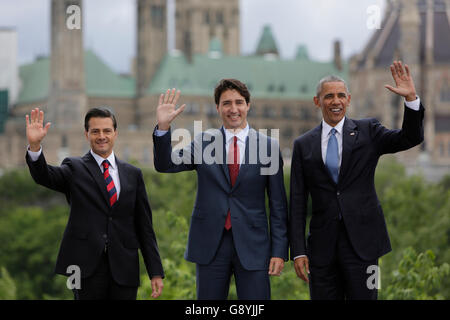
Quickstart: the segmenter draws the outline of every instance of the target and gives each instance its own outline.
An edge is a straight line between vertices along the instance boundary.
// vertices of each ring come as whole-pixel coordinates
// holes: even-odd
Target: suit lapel
[[[221,167],[229,185],[231,185],[230,177],[227,163],[227,159],[226,140],[226,136],[223,127],[220,130],[223,136],[223,160],[221,166]]]
[[[358,132],[356,124],[350,119],[346,117],[343,128],[342,145],[343,143],[342,150],[342,158],[338,180],[338,184],[341,184],[349,167],[352,152],[354,144],[358,136]]]
[[[249,132],[246,138],[245,147],[245,153],[244,157],[243,162],[244,163],[240,164],[239,171],[236,181],[232,189],[238,188],[237,187],[244,178],[250,167],[249,158],[250,160],[249,153],[249,145],[250,135],[253,143],[256,142],[256,146],[258,146],[256,131],[251,128],[249,128]]]
[[[97,163],[91,153],[89,152],[82,158],[88,170],[94,179],[104,199],[108,205],[109,207],[109,202],[108,193],[107,193],[105,181],[101,171]]]
[[[116,163],[118,171],[120,187],[120,194],[123,195],[124,195],[127,189],[128,183],[128,176],[129,176],[126,171],[126,168],[125,163],[118,159],[116,155],[115,157]],[[119,201],[115,202],[118,203]]]

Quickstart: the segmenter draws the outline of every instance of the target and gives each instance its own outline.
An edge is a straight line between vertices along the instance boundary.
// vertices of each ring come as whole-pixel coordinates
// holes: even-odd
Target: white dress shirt
[[[244,162],[245,152],[245,144],[249,131],[249,126],[247,122],[247,126],[236,134],[227,129],[223,128],[225,133],[225,147],[227,158],[228,160],[228,154],[230,146],[233,141],[234,136],[238,137],[237,138],[237,143],[239,150],[239,164],[241,164]]]
[[[332,126],[331,126],[323,120],[322,121],[321,143],[322,157],[324,164],[326,163],[326,154],[328,145],[328,141],[331,134]],[[342,136],[343,126],[345,119],[345,115],[342,120],[334,127],[337,131],[335,135],[337,139],[339,155],[339,171],[341,166],[342,158]],[[409,102],[405,100],[405,105],[409,108],[416,111],[420,110],[420,99],[418,96],[417,99],[413,101]],[[306,255],[301,255],[294,257],[294,260],[301,257],[303,257]]]
[[[119,199],[120,191],[120,182],[118,170],[115,159],[114,152],[112,152],[108,158],[105,160],[108,160],[110,164],[109,168],[109,172],[112,179],[113,179],[114,183],[117,193],[117,200]],[[102,163],[105,159],[99,155],[98,155],[91,150],[90,151],[91,155],[93,156],[97,163],[103,175],[104,169]],[[35,152],[31,151],[28,146],[27,150],[30,157],[33,162],[38,160],[38,159],[42,152],[42,146],[39,151]]]

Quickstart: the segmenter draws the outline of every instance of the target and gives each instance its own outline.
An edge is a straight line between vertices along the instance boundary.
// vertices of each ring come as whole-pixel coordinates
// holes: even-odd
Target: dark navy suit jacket
[[[214,257],[219,245],[222,235],[228,210],[231,212],[232,231],[234,243],[240,262],[246,270],[267,270],[271,256],[288,260],[287,209],[287,201],[283,178],[283,164],[277,142],[261,134],[250,128],[246,143],[244,163],[240,165],[240,169],[235,185],[231,187],[229,173],[225,158],[225,141],[223,129],[210,133],[204,132],[200,135],[186,148],[178,151],[174,151],[175,155],[184,157],[184,163],[175,164],[172,158],[171,133],[169,132],[162,136],[153,135],[154,145],[154,162],[156,170],[160,172],[173,173],[189,170],[196,170],[198,186],[195,203],[192,213],[189,235],[185,257],[189,261],[201,264],[209,264]],[[268,168],[271,164],[261,160],[259,153],[260,147],[265,144],[269,145],[271,141],[276,143],[276,157],[280,164],[274,175],[261,175],[261,169]],[[208,154],[212,154],[217,158],[213,164],[207,160],[195,161],[195,156],[211,150]],[[267,191],[270,214],[267,218],[265,202]],[[257,142],[257,150],[251,149],[249,141]],[[215,142],[220,148],[212,148]],[[269,157],[272,149],[267,147]]]
[[[333,223],[337,220],[341,213],[351,244],[360,258],[367,261],[376,259],[392,250],[382,209],[375,190],[374,177],[376,166],[381,155],[406,150],[420,144],[424,137],[423,123],[424,109],[422,104],[418,112],[405,107],[402,129],[396,130],[388,130],[375,119],[352,120],[346,117],[343,128],[343,141],[342,160],[338,182],[334,182],[324,164],[321,152],[321,125],[307,132],[295,140],[291,166],[290,211],[289,234],[290,232],[291,258],[306,254],[315,265],[327,265],[333,256],[337,234]],[[305,234],[308,194],[312,199],[312,217],[310,223],[310,231],[306,242]]]

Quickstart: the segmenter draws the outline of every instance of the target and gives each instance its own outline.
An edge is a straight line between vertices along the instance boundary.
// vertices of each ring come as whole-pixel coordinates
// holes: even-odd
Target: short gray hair
[[[323,86],[324,83],[333,82],[340,82],[344,83],[345,88],[348,94],[349,92],[348,87],[345,81],[345,80],[338,76],[334,75],[329,75],[324,77],[319,81],[319,82],[316,88],[316,97],[319,97],[322,90]]]

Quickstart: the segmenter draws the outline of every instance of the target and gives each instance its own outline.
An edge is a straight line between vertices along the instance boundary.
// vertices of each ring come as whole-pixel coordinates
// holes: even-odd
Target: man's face
[[[217,105],[217,111],[221,117],[223,122],[223,126],[227,129],[242,129],[246,127],[247,123],[247,114],[251,104],[247,104],[245,99],[237,90],[231,89],[233,90],[227,90],[222,93],[219,100],[219,105]]]
[[[323,84],[321,92],[319,97],[314,97],[314,102],[316,106],[322,110],[323,118],[327,124],[333,127],[337,125],[342,119],[345,115],[346,109],[350,104],[351,96],[347,91],[343,82],[327,82]]]
[[[89,120],[89,130],[85,133],[86,137],[90,144],[92,151],[97,154],[103,157],[103,158],[107,158],[112,152],[114,145],[115,140],[117,136],[117,132],[114,128],[112,119],[108,117],[106,118],[94,117]]]

